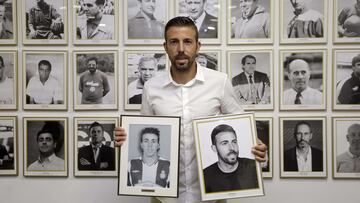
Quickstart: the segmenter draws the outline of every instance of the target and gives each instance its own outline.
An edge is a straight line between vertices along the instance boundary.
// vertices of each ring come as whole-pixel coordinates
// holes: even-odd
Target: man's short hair
[[[167,35],[166,35],[168,30],[172,27],[188,27],[192,28],[195,32],[195,38],[197,43],[198,41],[198,36],[199,36],[197,27],[196,26],[193,21],[188,17],[180,16],[178,16],[173,18],[168,21],[165,27],[164,37],[166,42],[167,40]]]
[[[54,141],[54,142],[58,142],[59,138],[60,138],[61,126],[59,122],[57,121],[46,121],[44,125],[41,130],[37,133],[37,140],[38,142],[39,135],[42,134],[47,133],[51,134]]]
[[[157,65],[156,65],[158,61],[157,60],[155,57],[149,56],[143,56],[145,57],[141,57],[138,64],[138,69],[140,69],[140,68],[144,62],[149,61],[154,61],[155,65],[155,68],[157,68]]]
[[[96,0],[95,3],[95,4],[99,6],[100,5],[104,5],[105,4],[105,0]]]
[[[89,61],[95,61],[97,65],[98,64],[98,60],[97,57],[93,56],[94,57],[90,57],[87,59],[87,63],[89,63]]]
[[[91,129],[97,126],[100,126],[103,132],[104,130],[103,126],[99,123],[95,121],[95,122],[92,123],[89,128],[89,132],[91,132]]]
[[[360,54],[359,54],[353,58],[352,61],[352,66],[355,66],[356,63],[360,62]]]
[[[211,134],[211,137],[212,145],[215,145],[216,143],[216,135],[222,132],[230,132],[235,134],[236,137],[236,133],[234,129],[230,126],[226,124],[222,124],[217,126],[213,129],[213,130]]]
[[[256,57],[252,55],[245,55],[242,59],[241,61],[242,65],[246,65],[245,64],[247,58],[254,59],[254,60],[256,64]]]
[[[0,67],[4,67],[5,66],[4,61],[2,56],[0,56]]]
[[[310,131],[310,134],[312,132],[310,123],[309,123],[305,121],[301,121],[297,123],[294,128],[294,135],[296,135],[298,130],[298,127],[301,125],[307,125],[309,127]]]
[[[48,60],[42,60],[38,63],[38,67],[39,69],[41,65],[44,65],[49,67],[49,70],[50,72],[52,67],[51,64]]]
[[[155,134],[158,138],[158,143],[160,143],[160,132],[158,128],[151,127],[147,127],[143,129],[140,132],[140,142],[144,141],[143,140],[143,135],[148,133],[149,134]]]

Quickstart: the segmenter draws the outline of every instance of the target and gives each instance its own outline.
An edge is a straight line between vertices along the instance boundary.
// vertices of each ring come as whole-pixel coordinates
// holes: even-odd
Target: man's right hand
[[[125,141],[127,137],[127,134],[124,128],[120,127],[115,127],[114,131],[114,135],[115,145],[117,147],[123,146],[122,145]]]

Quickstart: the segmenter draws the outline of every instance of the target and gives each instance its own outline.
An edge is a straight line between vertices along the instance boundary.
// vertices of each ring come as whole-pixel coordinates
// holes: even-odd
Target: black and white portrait
[[[66,52],[36,52],[27,51],[23,52],[24,58],[23,64],[24,64],[23,76],[24,80],[23,86],[23,95],[24,109],[59,109],[63,110],[67,108],[67,97],[66,93],[67,77],[67,65]]]
[[[272,150],[273,152],[272,145],[272,128],[273,130],[272,123],[272,119],[270,118],[256,118],[256,127],[258,139],[260,139],[267,147],[266,158],[267,156],[267,161],[265,162],[260,163],[262,168],[262,173],[263,177],[266,177],[271,178],[272,176]]]
[[[360,170],[360,161],[358,157],[360,156],[360,117],[355,118],[347,117],[333,117],[333,136],[334,146],[333,153],[334,160],[333,164],[334,172],[334,178],[359,178]]]
[[[334,0],[334,19],[335,17],[334,24],[334,38],[335,42],[360,42],[360,0]]]
[[[113,136],[114,129],[117,124],[117,118],[75,118],[76,131],[76,151],[75,155],[76,161],[75,175],[79,176],[83,175],[88,176],[116,176],[116,157]]]
[[[34,118],[26,117],[24,120],[24,157],[24,175],[29,176],[66,176],[67,174],[67,126],[67,122],[66,118]]]
[[[196,58],[196,62],[198,62],[201,66],[214,70],[219,71],[220,65],[221,54],[220,51],[200,51]]]
[[[16,23],[17,23],[16,8],[16,0],[4,0],[0,1],[0,43],[3,44],[15,44],[16,42],[16,37],[17,31],[16,33],[17,28]]]
[[[27,0],[23,9],[23,25],[22,29],[23,31],[23,42],[26,44],[63,44],[67,43],[67,0]]]
[[[236,94],[241,103],[247,109],[260,109],[258,108],[268,109],[273,108],[272,101],[272,74],[273,70],[272,55],[271,51],[241,51],[232,51],[228,52],[229,64],[229,70],[232,83]]]
[[[124,0],[125,25],[125,42],[130,44],[133,43],[157,43],[162,41],[164,34],[164,28],[168,18],[169,4],[169,0]]]
[[[17,56],[16,52],[8,52],[0,51],[0,109],[16,109],[17,107],[17,60]]]
[[[186,16],[192,19],[198,29],[200,41],[206,42],[206,39],[215,39],[219,38],[220,32],[219,31],[220,23],[219,25],[220,19],[220,12],[219,8],[221,8],[221,1],[217,0],[176,0],[177,11],[178,15],[182,16]]]
[[[314,50],[312,51],[294,52],[296,51],[288,52],[281,52],[282,67],[281,70],[280,78],[282,94],[280,95],[281,101],[280,109],[288,110],[319,109],[325,109],[325,96],[324,92],[326,92],[326,71],[326,59],[323,50]]]
[[[335,92],[333,93],[334,97],[334,109],[344,109],[352,110],[360,108],[360,50],[335,50],[334,53],[335,60],[334,69],[334,77],[333,88]]]
[[[74,23],[75,28],[73,36],[75,44],[111,44],[116,43],[117,38],[118,14],[118,1],[114,0],[76,0],[76,4],[74,7],[74,18],[76,23]]]
[[[281,142],[281,177],[322,177],[326,176],[326,147],[325,130],[326,132],[325,118],[306,118],[302,119],[296,118],[280,118]]]
[[[115,51],[103,51],[98,53],[92,52],[74,52],[74,72],[75,70],[74,79],[75,79],[74,83],[75,90],[74,88],[75,109],[93,109],[94,106],[98,109],[113,109],[117,108],[117,80],[117,57]]]
[[[17,159],[17,130],[16,126],[17,118],[15,117],[0,117],[0,176],[5,175],[17,175],[17,164],[18,160]]]
[[[125,67],[127,67],[127,76],[125,79],[127,85],[125,107],[126,105],[126,109],[139,109],[142,101],[142,93],[144,85],[147,81],[154,77],[158,74],[166,73],[166,57],[165,53],[160,51],[158,52],[151,52],[147,51],[147,52],[138,51],[134,52],[126,52],[125,55],[126,56]]]

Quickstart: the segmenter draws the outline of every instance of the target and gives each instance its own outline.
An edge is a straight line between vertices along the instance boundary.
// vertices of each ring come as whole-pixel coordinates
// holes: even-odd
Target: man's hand
[[[124,128],[120,127],[115,127],[114,131],[114,135],[115,145],[117,147],[123,146],[122,145],[125,141],[127,137],[127,134]]]
[[[255,159],[260,162],[265,162],[266,160],[266,154],[267,146],[259,139],[257,139],[257,143],[252,149],[252,153],[255,155]]]

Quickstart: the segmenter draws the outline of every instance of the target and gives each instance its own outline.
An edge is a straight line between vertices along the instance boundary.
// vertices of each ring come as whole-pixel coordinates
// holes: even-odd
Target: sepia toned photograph
[[[0,116],[0,176],[17,176],[18,174],[18,144],[17,117],[8,117]]]
[[[255,117],[256,125],[257,136],[267,147],[266,157],[267,161],[263,162],[260,163],[262,170],[262,177],[265,178],[272,178],[273,176],[273,119],[269,117]]]
[[[273,55],[271,50],[249,50],[245,51],[228,51],[227,55],[228,59],[228,74],[231,79],[232,84],[234,88],[235,93],[238,98],[244,109],[273,109]]]
[[[281,50],[280,53],[280,95],[280,110],[324,110],[326,106],[326,50],[317,49],[313,50]]]
[[[97,53],[94,51],[75,51],[73,56],[74,72],[74,110],[86,110],[90,109],[94,110],[117,109],[118,105],[118,84],[117,55],[117,51],[102,51]]]
[[[18,105],[17,89],[18,85],[17,72],[18,68],[17,63],[17,52],[15,51],[0,51],[0,110],[16,110]]]
[[[218,0],[176,0],[175,3],[176,11],[178,16],[184,16],[188,17],[193,20],[198,30],[199,34],[199,40],[204,44],[208,43],[209,44],[213,44],[220,43],[221,39],[220,35],[221,33],[220,23],[221,21],[221,12],[220,8],[221,8],[222,1]]]
[[[198,54],[196,58],[196,62],[197,62],[202,66],[213,70],[220,71],[221,67],[220,65],[221,63],[221,51],[219,50],[201,50]]]
[[[334,7],[333,20],[334,20],[333,27],[334,31],[333,32],[333,39],[335,43],[360,43],[360,0],[334,0],[334,4],[333,9]]]
[[[0,1],[0,44],[16,44],[17,42],[17,17],[16,13],[17,5],[17,1],[15,0],[4,0]]]
[[[68,158],[67,133],[67,118],[56,117],[23,117],[24,135],[24,176],[68,176],[68,163],[67,156]]]
[[[75,152],[74,161],[75,165],[74,170],[74,176],[86,176],[90,177],[105,176],[117,176],[117,166],[118,155],[114,145],[114,130],[115,126],[118,126],[118,118],[104,117],[93,118],[83,117],[74,117],[74,124]]]
[[[197,160],[199,173],[201,197],[202,201],[226,199],[243,197],[258,196],[264,195],[260,164],[255,160],[255,156],[251,153],[251,149],[256,143],[256,124],[253,112],[252,113],[236,114],[224,116],[217,116],[195,119],[193,121]]]
[[[333,178],[360,178],[360,167],[359,163],[360,149],[360,117],[332,117],[333,141]]]
[[[170,0],[148,0],[144,1],[138,0],[124,0],[124,34],[125,44],[162,44],[164,35],[164,31],[165,25],[168,19],[170,7],[169,6]]]
[[[68,9],[67,4],[67,0],[26,0],[22,7],[22,17],[23,21],[22,28],[23,32],[22,37],[24,44],[39,44],[43,45],[58,44],[66,44],[68,40],[67,21],[67,15]]]
[[[161,117],[147,116],[121,115],[121,125],[128,133],[128,140],[121,146],[120,161],[119,180],[118,195],[124,195],[174,197],[178,197],[178,170],[179,148],[180,124],[180,117]]]
[[[125,91],[125,109],[130,110],[139,110],[141,106],[142,98],[142,93],[144,85],[147,81],[159,74],[167,74],[167,61],[166,54],[162,51],[156,51],[158,52],[150,51],[140,51],[125,51],[125,65],[124,65],[126,73],[124,78],[127,89]]]
[[[118,18],[118,1],[114,0],[73,0],[73,18],[75,23],[72,24],[74,25],[73,32],[74,44],[83,44],[87,45],[102,44],[118,44]]]
[[[351,110],[360,109],[360,49],[335,49],[333,53],[333,60],[334,58],[333,67],[333,110]]]
[[[66,110],[67,108],[67,52],[63,51],[56,52],[54,51],[23,51],[23,108],[27,110]]]
[[[280,140],[281,160],[280,167],[281,165],[280,178],[306,177],[305,178],[321,177],[325,178],[327,176],[326,157],[326,117],[313,117],[309,116],[304,118],[298,117],[280,117]]]
[[[227,10],[227,40],[229,44],[269,44],[273,43],[274,36],[273,25],[274,13],[273,15],[274,7],[274,0],[263,1],[259,0],[227,0],[228,5]]]
[[[281,22],[280,27],[280,43],[283,44],[289,43],[293,44],[298,43],[298,44],[311,43],[327,43],[327,4],[328,0],[281,0],[280,3],[281,10],[280,13]]]

